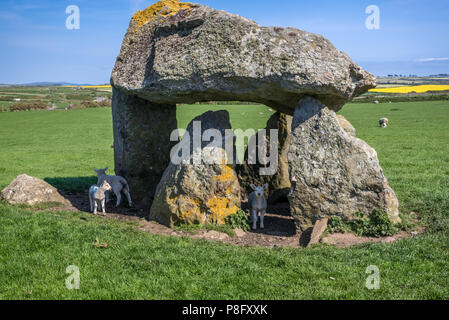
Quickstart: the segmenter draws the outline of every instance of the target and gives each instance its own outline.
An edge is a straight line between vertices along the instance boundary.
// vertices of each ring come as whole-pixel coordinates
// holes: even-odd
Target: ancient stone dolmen
[[[369,213],[378,208],[388,213],[391,220],[398,221],[398,201],[379,165],[376,152],[363,141],[355,137],[355,131],[348,121],[337,117],[336,113],[345,103],[375,86],[375,78],[356,64],[346,55],[321,36],[293,28],[261,27],[255,22],[234,14],[216,10],[200,4],[182,3],[175,0],[163,0],[138,13],[132,18],[111,76],[115,166],[117,173],[128,180],[135,199],[139,204],[150,209],[150,218],[170,226],[180,223],[224,223],[224,218],[240,209],[242,194],[248,194],[250,184],[269,185],[269,201],[275,201],[288,197],[298,230],[309,228],[319,217],[337,215],[351,219],[356,212]],[[264,104],[277,111],[267,124],[267,134],[261,138],[255,137],[257,149],[276,154],[278,159],[273,175],[260,174],[270,163],[251,163],[253,150],[248,150],[242,163],[238,163],[233,153],[235,138],[225,134],[232,130],[227,111],[208,112],[191,121],[180,142],[177,129],[176,104],[219,100],[250,101]],[[188,156],[175,163],[171,159],[178,158],[183,146],[188,150]],[[208,138],[195,144],[192,139],[198,135]],[[195,155],[201,154],[202,161],[194,162]],[[200,122],[201,128],[195,131],[195,121]],[[276,129],[276,136],[268,134]]]

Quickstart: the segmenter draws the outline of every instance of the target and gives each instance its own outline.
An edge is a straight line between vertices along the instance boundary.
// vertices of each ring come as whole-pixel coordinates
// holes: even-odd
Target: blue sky
[[[421,75],[449,73],[449,0],[441,0],[307,0],[200,0],[193,1],[241,15],[256,21],[261,25],[291,27],[298,28],[323,35],[363,67],[377,76],[392,74],[416,74]],[[112,68],[130,19],[134,12],[153,4],[156,0],[1,0],[0,9],[0,83],[23,83],[47,81],[60,81],[78,83],[108,83]],[[65,26],[67,15],[65,11],[68,5],[78,5],[81,15],[79,30],[67,30]],[[364,26],[368,15],[365,10],[368,5],[377,5],[380,10],[380,30],[369,30]]]

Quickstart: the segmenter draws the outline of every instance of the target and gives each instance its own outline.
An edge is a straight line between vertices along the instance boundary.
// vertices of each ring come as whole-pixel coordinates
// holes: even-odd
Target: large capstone
[[[210,111],[192,120],[181,141],[172,153],[172,160],[165,171],[157,188],[150,213],[150,220],[155,220],[164,225],[171,226],[182,223],[193,224],[224,224],[226,217],[237,212],[240,208],[240,186],[232,163],[233,139],[232,135],[226,136],[226,131],[230,132],[231,128],[228,111],[220,111],[214,112]],[[226,145],[230,146],[230,153],[226,153],[225,149]],[[199,144],[195,143],[194,139],[199,139]]]
[[[289,176],[288,159],[288,153],[290,142],[292,117],[283,113],[277,112],[268,119],[265,134],[261,135],[259,133],[249,137],[248,147],[244,155],[243,163],[236,166],[236,169],[242,190],[247,195],[252,192],[251,184],[261,186],[268,183],[268,201],[272,203],[287,199],[291,184]],[[272,141],[271,130],[276,130],[277,141],[276,139],[277,149],[272,152],[270,146]],[[272,158],[272,161],[277,162],[276,165],[270,161],[263,163],[259,157],[259,144],[263,148],[261,154],[268,159]],[[270,172],[272,165],[274,170]]]
[[[182,3],[176,0],[163,0],[153,5],[133,16],[123,42],[121,50],[112,73],[111,83],[114,88],[157,104],[191,103],[202,101],[234,100],[259,102],[291,116],[299,100],[306,95],[314,96],[329,108],[337,111],[349,100],[373,87],[376,79],[357,65],[344,53],[335,48],[329,41],[322,36],[294,28],[262,27],[255,22],[238,15],[216,10],[200,4]]]
[[[314,222],[325,216],[338,215],[346,219],[354,219],[356,213],[371,214],[373,210],[378,209],[385,211],[393,222],[399,222],[398,201],[394,192],[389,186],[387,181],[379,164],[376,151],[363,141],[359,139],[345,126],[349,133],[341,126],[335,113],[315,99],[310,97],[306,97],[300,101],[295,111],[292,126],[292,136],[288,157],[292,187],[292,191],[289,198],[292,214],[299,228],[303,230],[313,226]]]

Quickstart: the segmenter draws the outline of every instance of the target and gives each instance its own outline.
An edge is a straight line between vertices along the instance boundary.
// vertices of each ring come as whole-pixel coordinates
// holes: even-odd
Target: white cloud
[[[440,58],[426,58],[418,59],[417,61],[421,62],[425,62],[442,61],[449,61],[449,58],[447,57],[444,57]]]

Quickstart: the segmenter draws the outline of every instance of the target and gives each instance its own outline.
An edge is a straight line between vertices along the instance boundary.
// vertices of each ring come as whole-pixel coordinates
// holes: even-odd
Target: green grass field
[[[425,234],[393,243],[366,244],[345,249],[321,245],[305,249],[238,247],[205,241],[152,235],[137,230],[133,224],[101,219],[86,213],[48,212],[34,212],[26,208],[0,203],[0,299],[449,299],[449,289],[449,105],[448,101],[380,104],[347,104],[341,112],[357,128],[357,135],[376,149],[382,166],[391,186],[397,192],[402,212],[416,211],[427,228]],[[95,180],[93,168],[107,166],[113,169],[112,130],[110,108],[63,111],[39,111],[0,113],[0,188],[6,187],[18,174],[25,173],[41,178],[66,191],[83,191]],[[196,105],[179,107],[178,112],[179,127],[184,127],[190,119],[206,110],[229,109],[233,128],[262,128],[272,112],[262,106],[215,106]],[[80,268],[81,282],[79,291],[65,288],[66,267],[73,264]],[[366,268],[374,264],[380,268],[380,290],[365,289]],[[388,129],[377,128],[377,119],[385,116],[391,120]],[[99,248],[91,244],[97,239],[108,244],[108,248]]]

